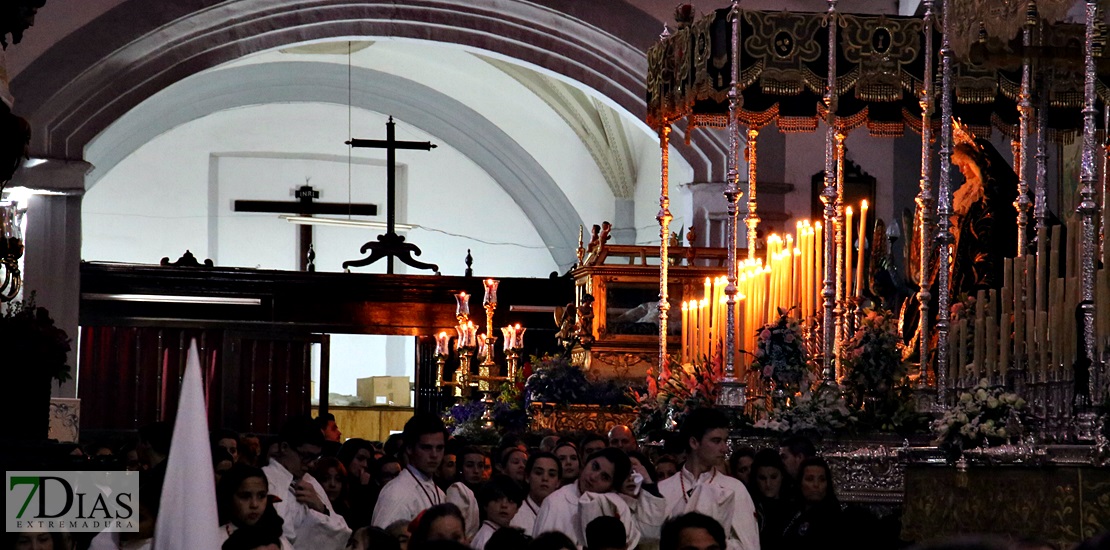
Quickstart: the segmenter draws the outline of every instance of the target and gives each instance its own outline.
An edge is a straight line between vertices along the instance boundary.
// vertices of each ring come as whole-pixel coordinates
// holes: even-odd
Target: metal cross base
[[[726,378],[721,380],[719,392],[716,404],[719,407],[724,407],[740,409],[746,405],[746,384],[735,378]]]
[[[437,264],[420,262],[412,257],[413,253],[418,256],[422,253],[415,244],[405,242],[405,237],[392,233],[386,233],[377,237],[377,241],[371,241],[364,244],[360,250],[364,255],[368,250],[372,251],[368,257],[358,260],[345,261],[342,265],[344,269],[369,265],[383,258],[388,258],[388,273],[393,274],[393,258],[397,258],[401,262],[414,268],[434,271],[438,276],[439,272]]]

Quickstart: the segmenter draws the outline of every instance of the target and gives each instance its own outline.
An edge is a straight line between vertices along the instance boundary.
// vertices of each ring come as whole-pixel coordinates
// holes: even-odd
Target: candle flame
[[[851,206],[847,206],[846,209],[846,214],[848,215],[852,215],[853,211],[852,207]]]
[[[861,201],[861,211],[866,211],[868,208],[868,202],[866,199]]]

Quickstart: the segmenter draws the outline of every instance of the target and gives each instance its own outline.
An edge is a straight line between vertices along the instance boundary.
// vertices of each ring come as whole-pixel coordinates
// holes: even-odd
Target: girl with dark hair
[[[783,547],[791,548],[816,546],[839,547],[838,543],[843,537],[839,528],[842,514],[839,501],[835,495],[832,472],[824,458],[812,457],[803,461],[799,468],[799,477],[797,487],[797,511],[788,523],[783,535]]]
[[[527,535],[532,533],[535,520],[544,500],[559,487],[562,476],[561,464],[553,453],[539,452],[531,455],[526,466],[526,478],[528,489],[528,494],[510,525],[522,529]]]
[[[586,544],[584,530],[589,521],[600,515],[611,515],[619,518],[625,525],[629,548],[635,547],[641,539],[640,521],[621,497],[619,492],[631,470],[631,463],[627,455],[619,449],[606,447],[589,456],[577,481],[559,489],[545,499],[534,523],[533,534],[537,535],[549,531],[559,531],[566,535],[579,547]],[[646,523],[663,523],[660,517],[657,521],[653,519]]]
[[[261,469],[241,464],[235,464],[223,474],[217,486],[217,505],[221,537],[227,541],[234,535],[233,547],[240,540],[272,539],[280,543],[282,550],[291,550],[292,546],[282,533],[284,522],[277,512],[269,495],[267,477]],[[249,532],[235,535],[240,530]]]
[[[577,480],[580,470],[580,459],[577,446],[571,440],[563,440],[558,443],[553,452],[560,463],[561,471],[561,485],[567,485]]]
[[[519,509],[523,498],[522,492],[515,481],[504,475],[497,475],[479,489],[477,496],[478,505],[481,512],[482,524],[478,531],[471,541],[471,546],[476,550],[484,550],[486,543],[494,533],[503,528],[508,527]]]
[[[352,524],[351,519],[347,519],[351,511],[348,498],[348,475],[344,466],[337,458],[329,457],[323,457],[316,462],[309,473],[314,478],[319,482],[332,506],[333,510],[343,516],[347,520],[349,528]]]
[[[447,503],[432,506],[419,514],[410,525],[411,536],[409,540],[409,548],[416,549],[423,548],[427,543],[435,541],[451,541],[465,544],[466,538],[464,530],[462,514],[455,505]]]
[[[743,446],[734,450],[730,456],[729,463],[729,474],[746,485],[748,484],[756,452],[752,447]]]
[[[782,534],[793,515],[794,511],[790,499],[785,497],[783,489],[789,478],[786,467],[778,453],[772,449],[764,449],[756,453],[751,466],[749,482],[747,486],[756,507],[756,516],[759,528],[761,548],[773,549],[781,547]]]
[[[507,476],[523,488],[526,483],[526,467],[529,457],[527,452],[517,447],[504,449],[500,457],[500,469],[503,474]]]

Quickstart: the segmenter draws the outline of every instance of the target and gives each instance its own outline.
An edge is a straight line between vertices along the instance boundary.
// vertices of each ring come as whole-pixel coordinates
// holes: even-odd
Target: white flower
[[[998,407],[1000,403],[999,400],[992,396],[987,399],[987,407],[991,409],[994,409]]]

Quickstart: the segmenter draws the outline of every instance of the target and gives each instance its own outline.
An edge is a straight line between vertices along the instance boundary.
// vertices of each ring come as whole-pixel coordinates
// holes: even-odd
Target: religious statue
[[[952,237],[951,273],[948,291],[951,296],[972,295],[978,291],[1002,286],[1004,259],[1016,256],[1018,235],[1017,214],[1013,204],[1017,197],[1017,175],[989,141],[975,136],[957,121],[953,121],[953,137],[955,145],[951,162],[959,169],[965,181],[954,192],[950,230]],[[933,299],[930,316],[936,316],[938,254],[933,250],[929,273],[920,273],[920,233],[921,213],[917,212],[913,218],[914,231],[905,248],[908,284],[916,289],[923,285],[929,285]],[[918,353],[919,303],[914,293],[902,305],[901,326],[906,345],[906,359]]]
[[[1017,175],[992,145],[982,138],[977,138],[956,121],[953,127],[955,144],[951,162],[958,167],[965,180],[953,195],[951,227],[954,239],[952,273],[950,289],[953,295],[971,294],[981,289],[997,288],[1002,284],[1004,259],[1016,256],[1018,235],[1016,210],[1013,205],[1017,198]]]
[[[573,345],[576,329],[575,325],[576,317],[576,309],[573,303],[569,303],[564,307],[555,307],[555,319],[558,330],[556,334],[556,338],[560,345],[569,350]]]
[[[594,299],[592,295],[588,294],[584,294],[582,298],[582,302],[577,308],[577,312],[575,324],[575,336],[582,345],[588,346],[594,342],[594,336],[592,326],[592,321],[594,316],[593,305]]]
[[[590,265],[597,259],[603,247],[611,238],[610,234],[612,226],[610,222],[606,221],[599,225],[596,224],[592,226],[590,242],[586,248],[586,253],[579,265]]]

